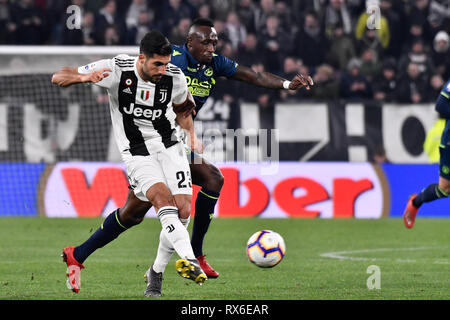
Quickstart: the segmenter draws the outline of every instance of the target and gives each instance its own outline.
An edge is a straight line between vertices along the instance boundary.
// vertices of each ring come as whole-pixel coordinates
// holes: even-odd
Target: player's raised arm
[[[100,70],[94,71],[92,73],[84,74],[78,72],[78,68],[72,68],[64,67],[59,71],[52,75],[52,83],[56,84],[62,87],[66,87],[73,84],[82,83],[96,83],[101,81],[105,78],[109,76],[109,72],[112,72],[112,70],[108,68],[104,68]]]
[[[245,66],[239,65],[236,70],[235,74],[230,78],[237,80],[245,82],[261,87],[275,89],[285,89],[296,90],[304,87],[309,91],[311,86],[315,85],[311,77],[298,74],[290,81],[278,76],[268,72],[257,72],[250,68]]]

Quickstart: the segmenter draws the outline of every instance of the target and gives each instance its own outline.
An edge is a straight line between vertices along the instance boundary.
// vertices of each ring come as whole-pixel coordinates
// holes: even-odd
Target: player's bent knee
[[[201,187],[204,187],[209,190],[220,192],[221,189],[224,183],[224,177],[219,169],[213,165],[208,165],[208,176],[207,183]]]
[[[158,211],[160,207],[169,206],[175,206],[175,203],[174,198],[170,191],[165,184],[161,183],[156,183],[156,184],[152,186],[147,190],[146,195],[148,199],[153,205],[154,206],[156,211]]]

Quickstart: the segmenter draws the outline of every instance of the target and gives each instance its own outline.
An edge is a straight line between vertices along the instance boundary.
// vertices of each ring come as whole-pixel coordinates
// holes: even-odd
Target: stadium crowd
[[[289,79],[299,72],[312,75],[317,85],[312,91],[287,92],[270,92],[248,87],[246,97],[266,106],[271,99],[298,99],[337,100],[343,98],[349,100],[373,99],[383,102],[416,103],[435,101],[439,91],[450,75],[450,0],[211,0],[164,0],[0,0],[0,44],[31,45],[136,45],[148,30],[155,28],[166,34],[171,42],[177,44],[183,44],[190,24],[195,18],[205,17],[213,20],[220,39],[218,46],[218,51],[244,65],[281,75]],[[66,11],[69,5],[77,5],[82,12],[81,29],[69,29],[66,24],[71,13]],[[380,9],[380,17],[375,28],[369,28],[367,21],[372,18],[366,11],[367,6],[375,6]],[[233,87],[227,86],[228,92]]]

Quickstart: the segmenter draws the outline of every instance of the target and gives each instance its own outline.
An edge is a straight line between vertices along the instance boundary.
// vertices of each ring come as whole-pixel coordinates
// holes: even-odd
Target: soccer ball
[[[247,243],[247,248],[246,250],[248,258],[251,262],[258,266],[258,267],[267,268],[273,267],[280,263],[283,258],[285,254],[286,249],[284,241],[280,234],[270,230],[262,230],[253,234],[249,239]]]

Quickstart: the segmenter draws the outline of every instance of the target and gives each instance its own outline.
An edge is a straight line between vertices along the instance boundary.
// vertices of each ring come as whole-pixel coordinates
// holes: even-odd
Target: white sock
[[[158,273],[164,273],[165,269],[171,258],[175,250],[174,249],[170,242],[165,235],[165,231],[161,230],[159,244],[156,258],[153,264],[153,270]],[[186,219],[179,218],[184,227],[187,228],[190,221],[190,216]]]
[[[171,206],[167,206],[159,209],[157,214],[160,221],[162,225],[162,230],[163,234],[171,245],[175,250],[180,257],[184,259],[195,259],[190,240],[189,234],[186,228],[180,220],[178,216],[178,208]]]

